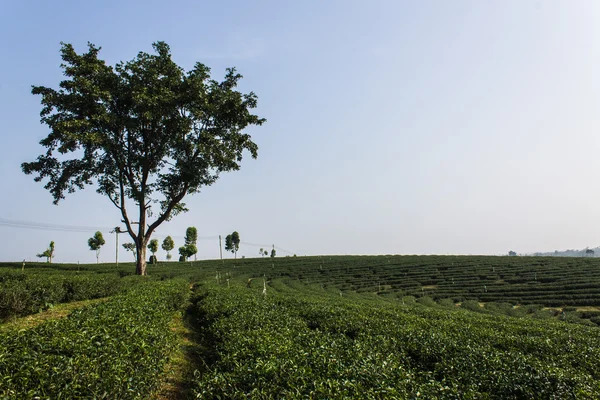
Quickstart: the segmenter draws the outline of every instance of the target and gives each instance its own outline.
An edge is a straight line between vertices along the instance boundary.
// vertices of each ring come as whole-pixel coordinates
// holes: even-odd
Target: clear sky
[[[100,227],[107,241],[100,257],[102,261],[114,261],[114,236],[107,232],[121,220],[115,207],[91,188],[68,196],[56,206],[43,186],[21,172],[20,163],[36,158],[44,150],[38,143],[49,131],[39,122],[40,98],[30,94],[31,84],[56,87],[61,79],[59,42],[71,42],[79,53],[85,51],[87,41],[103,47],[99,56],[111,64],[132,59],[138,51],[152,51],[151,43],[161,40],[170,44],[175,62],[189,70],[197,60],[211,67],[214,78],[221,79],[226,67],[235,66],[244,76],[240,89],[257,93],[259,100],[258,114],[268,119],[266,124],[249,131],[259,146],[259,159],[245,158],[240,171],[223,175],[218,182],[186,200],[191,211],[158,228],[157,237],[172,235],[178,248],[188,225],[199,228],[199,258],[218,258],[218,236],[238,230],[242,243],[239,255],[257,256],[259,245],[277,245],[278,255],[355,254],[501,254],[513,249],[519,253],[600,246],[600,3],[596,1],[445,1],[177,1],[0,1],[0,138],[0,167],[3,189],[0,198],[0,260],[33,260],[53,239],[56,243],[56,262],[94,262],[95,254],[87,248],[87,239]],[[41,224],[77,227],[76,231],[39,229]],[[33,223],[35,228],[9,226],[6,219]],[[121,248],[120,259],[133,260]]]

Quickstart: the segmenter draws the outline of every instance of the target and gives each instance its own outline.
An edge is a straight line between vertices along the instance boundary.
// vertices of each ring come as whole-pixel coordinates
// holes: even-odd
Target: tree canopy
[[[239,250],[240,240],[239,232],[235,231],[231,234],[232,250],[234,253],[234,258],[237,258],[237,251]]]
[[[225,250],[228,251],[233,252],[233,243],[231,234],[230,234],[225,237]]]
[[[52,259],[54,255],[55,244],[54,241],[51,241],[48,248],[41,253],[36,255],[39,258],[43,258],[45,257],[48,263],[52,263]]]
[[[188,244],[190,245],[182,246],[178,249],[180,256],[184,259],[181,261],[186,261],[188,258],[197,253],[197,249],[196,245],[192,244]]]
[[[159,247],[159,243],[157,239],[153,239],[149,241],[148,248],[152,254],[153,256],[157,252]]]
[[[167,236],[163,241],[161,248],[167,252],[166,258],[170,261],[171,257],[170,251],[174,249],[175,244],[171,236]]]
[[[94,235],[94,236],[89,239],[88,240],[88,246],[91,248],[89,249],[96,252],[97,262],[98,264],[99,262],[99,256],[101,247],[105,244],[105,241],[101,232],[97,231]]]
[[[230,234],[225,237],[225,250],[234,253],[235,257],[236,259],[237,257],[237,251],[239,250],[240,240],[239,232],[235,231],[234,232]]]
[[[136,259],[137,261],[137,249],[135,244],[130,242],[126,242],[128,243],[123,243],[122,246],[126,251],[131,251]]]
[[[233,68],[227,68],[223,82],[210,79],[210,68],[198,62],[187,73],[172,60],[169,45],[157,41],[153,46],[154,54],[141,52],[131,61],[118,63],[113,67],[97,57],[101,48],[89,43],[87,52],[78,55],[71,44],[63,43],[61,48],[62,68],[66,79],[60,82],[58,90],[42,86],[34,86],[31,93],[42,96],[41,122],[50,127],[50,134],[39,143],[47,150],[34,161],[21,164],[25,174],[33,174],[35,181],[43,182],[57,204],[67,194],[94,184],[98,193],[107,197],[120,211],[124,224],[135,245],[137,261],[136,274],[146,274],[145,254],[148,240],[159,225],[187,209],[182,201],[184,197],[214,183],[222,172],[239,170],[245,149],[256,159],[258,147],[244,130],[251,125],[262,125],[266,120],[250,112],[257,107],[257,96],[252,92],[244,94],[235,89],[242,76]]]

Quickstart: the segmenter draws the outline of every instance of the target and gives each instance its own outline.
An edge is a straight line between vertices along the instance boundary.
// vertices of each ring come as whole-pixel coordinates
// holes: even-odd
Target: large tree
[[[216,181],[220,172],[239,170],[244,150],[248,150],[253,159],[257,157],[257,146],[244,130],[250,125],[261,125],[266,120],[250,112],[257,106],[257,96],[252,92],[245,94],[234,90],[242,76],[233,68],[227,69],[222,83],[210,78],[210,68],[198,62],[188,73],[172,61],[169,46],[163,42],[155,42],[153,55],[141,51],[132,61],[117,63],[113,68],[97,57],[100,48],[88,43],[88,52],[77,54],[72,45],[63,43],[61,48],[62,68],[66,79],[60,82],[58,90],[41,86],[33,86],[32,93],[41,96],[41,121],[51,129],[49,135],[40,142],[47,150],[34,161],[21,164],[25,174],[35,174],[35,181],[44,181],[56,204],[67,194],[94,184],[97,192],[107,197],[120,212],[124,224],[136,247],[136,274],[146,275],[146,247],[156,227],[187,209],[182,201],[186,195],[194,193]]]
[[[99,262],[99,256],[101,248],[105,243],[105,241],[101,232],[97,231],[94,235],[94,236],[88,239],[88,246],[91,248],[89,249],[96,252],[97,262],[98,264]]]

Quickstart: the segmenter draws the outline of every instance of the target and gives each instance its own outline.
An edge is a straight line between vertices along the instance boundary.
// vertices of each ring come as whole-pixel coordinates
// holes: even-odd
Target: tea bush
[[[67,318],[45,323],[29,330],[23,330],[16,333],[0,333],[0,398],[38,399],[66,399],[83,398],[106,399],[146,399],[151,390],[156,387],[174,342],[169,326],[174,312],[181,307],[189,292],[189,284],[182,279],[141,284],[125,293],[117,295],[105,302],[75,311]]]
[[[16,316],[22,316],[35,313],[45,309],[55,304],[72,301],[91,299],[111,296],[134,285],[144,279],[137,277],[120,278],[114,274],[96,274],[92,273],[80,274],[66,273],[38,274],[5,273],[0,275],[0,315],[0,319]]]
[[[263,399],[346,398],[379,399],[481,399],[555,399],[600,398],[600,333],[598,329],[551,320],[524,319],[458,309],[431,308],[420,305],[401,305],[399,301],[384,301],[366,297],[340,297],[306,287],[290,289],[275,280],[264,295],[254,289],[209,285],[203,298],[195,304],[202,318],[204,336],[214,350],[208,370],[198,374],[194,392],[198,399],[230,398],[235,399],[259,398]]]

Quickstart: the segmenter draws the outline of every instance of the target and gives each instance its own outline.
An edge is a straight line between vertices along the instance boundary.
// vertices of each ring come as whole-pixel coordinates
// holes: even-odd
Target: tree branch
[[[188,185],[185,185],[182,191],[176,196],[172,198],[168,205],[166,210],[149,226],[145,236],[150,237],[154,230],[163,222],[168,219],[175,206],[180,203],[187,193]]]

